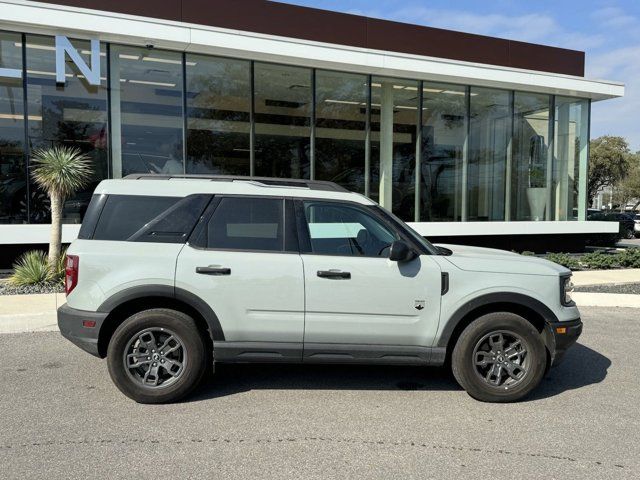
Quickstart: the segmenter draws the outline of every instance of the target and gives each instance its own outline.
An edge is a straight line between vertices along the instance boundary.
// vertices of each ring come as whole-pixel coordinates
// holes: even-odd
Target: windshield
[[[410,227],[404,222],[392,213],[377,205],[375,209],[391,221],[408,236],[422,247],[423,247],[424,253],[435,255],[442,255],[443,253],[426,239]]]

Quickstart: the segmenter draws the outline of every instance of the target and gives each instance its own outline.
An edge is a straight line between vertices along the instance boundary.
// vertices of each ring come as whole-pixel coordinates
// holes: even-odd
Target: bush
[[[592,269],[611,269],[616,267],[620,265],[620,259],[619,261],[620,254],[611,255],[600,252],[591,252],[593,253],[588,253],[582,256],[579,262],[586,267]]]
[[[54,283],[55,279],[48,265],[47,253],[40,251],[29,251],[22,255],[13,266],[14,270],[13,274],[8,280],[9,284],[15,286],[22,286]]]
[[[577,270],[580,266],[580,264],[576,258],[568,254],[564,253],[550,253],[546,255],[546,259],[550,261],[563,266],[572,270]]]
[[[633,268],[640,268],[640,248],[628,248],[618,254],[619,263],[622,267]]]

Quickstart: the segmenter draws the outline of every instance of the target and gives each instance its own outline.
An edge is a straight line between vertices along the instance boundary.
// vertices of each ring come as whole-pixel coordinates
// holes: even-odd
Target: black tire
[[[108,368],[111,378],[120,391],[130,398],[140,403],[169,403],[178,401],[190,393],[200,382],[206,370],[208,357],[206,347],[200,332],[193,319],[184,313],[168,309],[150,309],[135,314],[124,321],[115,331],[108,346],[107,357]],[[153,387],[144,385],[141,381],[137,380],[125,365],[125,358],[132,341],[147,329],[165,330],[172,332],[179,338],[184,358],[183,369],[177,378],[169,379],[173,383]],[[165,369],[165,376],[170,377]]]
[[[458,382],[467,392],[471,396],[479,401],[504,403],[517,401],[527,396],[540,382],[545,374],[547,361],[546,349],[540,334],[532,324],[520,316],[506,312],[485,314],[472,322],[461,334],[454,348],[452,356],[452,368],[454,376]],[[474,356],[474,350],[480,342],[493,332],[504,332],[506,337],[509,333],[514,334],[522,339],[527,348],[526,372],[521,379],[516,381],[508,379],[501,386],[495,386],[486,381],[479,370],[485,368],[487,372],[490,367],[476,367]],[[503,378],[507,376],[504,369]],[[506,382],[515,382],[510,384]]]

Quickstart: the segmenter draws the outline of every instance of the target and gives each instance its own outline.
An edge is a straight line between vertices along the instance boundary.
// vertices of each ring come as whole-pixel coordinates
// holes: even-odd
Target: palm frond
[[[34,150],[31,160],[32,177],[39,186],[49,193],[57,193],[65,197],[70,196],[87,185],[91,178],[93,172],[91,164],[91,159],[76,148],[63,146],[55,146],[51,148]]]

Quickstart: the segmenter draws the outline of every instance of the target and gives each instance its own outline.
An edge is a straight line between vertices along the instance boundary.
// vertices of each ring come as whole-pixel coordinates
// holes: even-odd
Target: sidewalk
[[[581,271],[573,272],[572,280],[575,286],[587,286],[611,284],[640,283],[640,269],[620,269],[616,270],[605,270]]]
[[[33,295],[6,295],[0,296],[0,334],[5,333],[16,333],[50,331],[58,331],[56,312],[57,308],[65,302],[64,294],[35,294]]]

